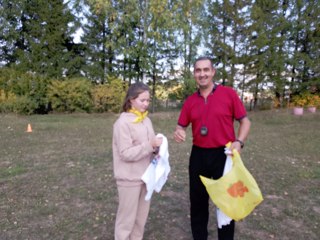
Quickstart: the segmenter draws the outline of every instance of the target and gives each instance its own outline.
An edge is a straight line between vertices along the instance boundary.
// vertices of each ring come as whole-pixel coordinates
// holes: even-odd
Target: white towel
[[[170,171],[169,158],[168,145],[168,141],[166,137],[162,134],[157,134],[157,137],[162,137],[163,140],[161,146],[160,146],[158,155],[151,162],[141,178],[146,184],[147,192],[145,199],[146,201],[150,200],[152,195],[154,191],[159,192],[160,192],[162,188],[167,180]]]
[[[217,216],[218,227],[221,228],[222,228],[222,226],[230,224],[230,223],[232,220],[231,218],[224,214],[221,210],[217,208],[216,210]],[[231,156],[232,152],[229,148],[225,148],[225,153],[227,156],[223,174],[224,175],[229,172],[232,168],[232,164],[233,164]]]

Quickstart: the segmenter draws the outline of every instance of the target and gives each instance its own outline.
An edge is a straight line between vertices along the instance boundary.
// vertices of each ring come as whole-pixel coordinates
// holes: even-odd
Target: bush
[[[188,96],[192,94],[197,90],[197,86],[196,82],[193,78],[193,77],[188,76],[190,77],[185,77],[184,79],[182,91],[181,96],[182,94],[181,98],[177,98],[177,99],[182,100],[186,98]]]
[[[27,96],[18,96],[11,92],[6,92],[2,89],[0,89],[0,112],[2,113],[6,113],[13,112],[19,114],[23,114],[28,115],[33,114],[38,105],[34,100]]]
[[[0,69],[0,88],[3,92],[2,94],[1,111],[11,111],[18,112],[23,111],[22,112],[26,111],[29,115],[32,108],[34,113],[43,113],[47,111],[48,101],[47,96],[47,92],[48,80],[42,76],[31,73],[22,73],[15,70],[7,68],[2,68],[4,69]],[[8,97],[11,94],[21,99],[12,100]],[[23,100],[26,100],[26,103],[22,103]],[[29,110],[22,110],[25,107]],[[24,107],[18,105],[20,104],[24,105]]]
[[[307,102],[306,98],[302,95],[296,95],[292,97],[292,101],[291,102],[294,107],[305,107],[307,103]]]
[[[62,81],[56,80],[52,81],[48,89],[48,98],[53,110],[59,112],[91,112],[93,104],[91,98],[91,84],[88,80],[84,79],[67,79],[69,80]]]
[[[311,107],[319,107],[320,105],[320,96],[316,94],[307,93],[302,96],[306,99],[306,106]]]
[[[319,107],[320,105],[320,96],[317,94],[312,94],[309,92],[305,92],[298,95],[293,96],[292,99],[292,104],[293,106],[304,107]]]
[[[121,109],[122,105],[127,89],[127,84],[125,83],[121,80],[117,78],[110,78],[107,84],[95,86],[92,90],[92,96],[94,108],[94,111],[99,112],[103,112],[107,111],[112,112],[119,112]]]
[[[266,98],[262,98],[258,100],[259,104],[258,103],[259,110],[268,110],[272,109],[272,108],[274,104],[274,102],[272,98],[270,97]]]
[[[16,100],[16,95],[11,92],[7,92],[3,89],[0,89],[0,113],[6,113],[13,112],[13,107],[14,103]]]
[[[28,97],[26,96],[20,96],[16,98],[16,99],[12,104],[12,109],[14,113],[29,115],[30,115],[34,112],[37,107],[37,103]]]

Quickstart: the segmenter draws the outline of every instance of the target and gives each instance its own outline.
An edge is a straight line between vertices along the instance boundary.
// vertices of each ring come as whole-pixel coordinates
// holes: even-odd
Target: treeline
[[[194,88],[190,70],[196,57],[203,55],[210,56],[215,62],[218,74],[215,80],[227,85],[234,86],[240,93],[249,92],[253,94],[255,104],[260,97],[268,96],[276,99],[280,106],[285,104],[291,96],[305,91],[320,92],[320,70],[319,66],[320,50],[320,8],[318,0],[144,0],[23,0],[1,0],[0,11],[0,71],[0,104],[3,109],[13,109],[13,106],[33,105],[31,113],[52,109],[57,110],[68,104],[59,91],[69,91],[68,95],[76,95],[83,102],[80,109],[86,109],[86,86],[90,86],[90,110],[94,109],[94,89],[103,87],[110,90],[115,78],[123,88],[112,92],[112,97],[108,101],[121,98],[126,86],[137,81],[147,82],[153,90],[153,101],[156,97],[182,99]],[[106,102],[103,110],[112,111],[116,108]],[[74,38],[79,30],[83,31],[77,43]],[[35,82],[41,82],[35,87]],[[57,104],[58,98],[61,104]]]
[[[124,97],[129,84],[121,79],[113,77],[107,77],[104,84],[93,83],[86,78],[80,77],[66,78],[60,79],[48,78],[38,74],[28,72],[24,73],[8,68],[0,68],[0,113],[14,113],[30,115],[35,113],[44,114],[51,112],[71,113],[74,112],[85,112],[89,113],[96,112],[120,112],[122,107]],[[191,93],[195,89],[193,81],[188,84],[187,80],[184,85],[180,84],[172,87],[161,85],[156,86],[154,99],[153,103],[153,107],[164,108],[168,108],[168,99],[175,103]]]
[[[22,114],[29,114],[38,113],[43,114],[51,111],[58,112],[103,112],[107,111],[114,112],[119,112],[122,104],[127,84],[121,80],[116,78],[112,79],[108,79],[108,83],[101,85],[93,84],[85,78],[73,78],[61,80],[49,79],[39,75],[31,73],[23,73],[15,72],[10,69],[0,69],[0,82],[5,83],[0,91],[0,112],[12,112]]]

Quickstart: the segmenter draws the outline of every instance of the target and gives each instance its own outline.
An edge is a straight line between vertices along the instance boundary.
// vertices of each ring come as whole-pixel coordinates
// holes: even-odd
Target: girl
[[[146,194],[146,186],[141,179],[141,177],[152,159],[154,152],[158,149],[162,142],[162,138],[156,138],[151,121],[147,116],[147,110],[150,100],[149,86],[139,82],[130,86],[126,95],[123,106],[123,111],[113,126],[113,160],[114,174],[117,186],[119,198],[119,202],[116,219],[115,228],[115,240],[139,240],[143,239],[144,227],[146,223],[150,206],[150,201],[145,201],[144,198]]]

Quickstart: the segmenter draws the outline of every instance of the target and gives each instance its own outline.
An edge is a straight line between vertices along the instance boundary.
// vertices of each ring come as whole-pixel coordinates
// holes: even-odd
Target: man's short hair
[[[212,59],[206,56],[203,56],[199,57],[195,60],[194,64],[194,68],[196,64],[198,61],[206,60],[209,60],[211,64],[212,68],[214,68],[213,62]]]

